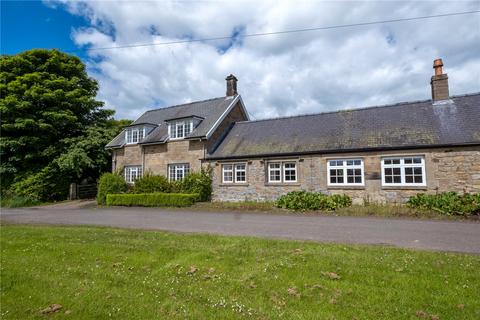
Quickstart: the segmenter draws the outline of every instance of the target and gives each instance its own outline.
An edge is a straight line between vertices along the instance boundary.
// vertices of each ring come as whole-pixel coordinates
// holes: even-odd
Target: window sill
[[[333,185],[327,186],[327,189],[338,190],[343,190],[341,189],[348,190],[364,190],[365,188],[365,186],[361,186],[343,185],[333,186],[335,185]]]
[[[382,190],[424,190],[426,191],[428,189],[427,186],[381,186]]]
[[[286,183],[282,182],[284,183],[265,183],[265,186],[277,186],[281,187],[290,186],[300,186],[301,184],[297,182],[291,183]]]
[[[224,187],[246,187],[250,185],[247,183],[220,183],[219,186]]]

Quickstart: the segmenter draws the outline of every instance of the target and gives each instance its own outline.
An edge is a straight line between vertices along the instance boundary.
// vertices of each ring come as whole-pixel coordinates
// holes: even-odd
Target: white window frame
[[[348,158],[343,159],[342,158],[338,159],[327,159],[327,186],[365,186],[364,167],[364,163],[363,159],[359,158]],[[356,182],[350,183],[348,181],[348,174],[347,176],[348,169],[361,169],[361,183],[354,183]],[[343,174],[344,182],[342,183],[331,183],[331,170],[342,170]],[[348,165],[346,161],[360,161],[360,165]],[[331,165],[335,160],[335,162],[342,161],[342,165]]]
[[[297,161],[272,161],[267,163],[267,182],[270,184],[278,184],[282,183],[284,184],[297,183],[298,181],[298,165]],[[290,171],[291,170],[295,171],[295,180],[285,180],[286,172],[286,171]],[[280,180],[271,180],[271,172],[273,172],[274,171],[280,171]],[[294,168],[286,168],[285,164],[294,164]],[[275,164],[276,165],[280,165],[280,167],[278,168],[273,168],[270,166]]]
[[[425,156],[396,156],[394,157],[386,157],[381,159],[382,181],[382,186],[394,187],[399,186],[403,187],[414,186],[422,186],[422,187],[427,185],[426,180],[426,173]],[[407,183],[406,180],[405,168],[422,168],[422,183]],[[400,168],[400,172],[401,182],[399,183],[387,183],[385,180],[385,168]],[[405,159],[413,159],[416,158],[422,159],[420,163],[413,163],[405,163]],[[385,164],[385,160],[400,160],[400,164]]]
[[[141,166],[125,166],[124,171],[124,178],[127,183],[129,183],[134,184],[136,180],[143,176],[143,167]],[[133,179],[134,173],[135,175],[135,179]]]
[[[183,139],[194,130],[193,129],[194,124],[193,120],[180,120],[178,121],[173,121],[168,124],[168,134],[170,139],[173,140],[178,140]],[[178,131],[179,127],[183,127],[182,128],[179,133],[179,131]]]
[[[267,165],[268,171],[268,175],[267,179],[268,183],[282,183],[282,163],[280,162],[269,162]],[[271,172],[274,171],[279,171],[279,180],[271,180]],[[277,168],[271,168],[272,165],[279,165],[279,167]]]
[[[234,183],[234,164],[223,164],[222,167],[222,183],[226,184],[230,184]],[[225,174],[226,172],[231,173],[231,181],[229,181],[225,180]],[[230,169],[227,169],[228,168]]]
[[[247,164],[245,163],[238,163],[234,164],[234,179],[235,183],[246,183],[247,181]],[[238,180],[238,175],[236,174],[240,172],[243,172],[245,177],[245,180]],[[238,167],[243,165],[243,169],[239,169]]]
[[[125,132],[125,140],[126,144],[136,144],[138,143],[145,137],[146,133],[146,128],[144,127],[136,127],[134,128],[127,128]],[[134,135],[135,137],[137,139],[134,139]]]
[[[296,183],[298,180],[298,176],[297,163],[295,162],[289,161],[291,162],[283,162],[282,164],[283,172],[282,170],[283,175],[282,178],[284,183]],[[287,169],[288,171],[292,171],[292,169],[295,173],[295,180],[288,180],[288,182],[285,178]],[[294,168],[286,168],[287,163],[288,164],[293,164],[294,166]]]
[[[174,181],[183,180],[185,177],[190,171],[190,164],[188,163],[175,163],[171,164],[168,164],[167,168],[168,172],[168,180],[170,181]],[[178,179],[177,177],[181,171],[182,178]],[[173,174],[174,176],[172,178],[172,168],[173,170]]]
[[[238,163],[228,163],[222,164],[222,183],[227,184],[246,184],[247,182],[248,177],[247,172],[247,163],[245,162],[240,162]],[[245,174],[245,180],[239,180],[238,177],[237,173],[239,173],[240,172],[244,172]],[[226,180],[225,178],[225,174],[226,172],[231,173],[232,180],[230,181]],[[242,169],[238,169],[239,165],[245,167]]]

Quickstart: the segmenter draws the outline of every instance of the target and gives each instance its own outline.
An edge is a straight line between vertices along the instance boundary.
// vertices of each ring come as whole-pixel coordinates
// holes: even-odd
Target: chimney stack
[[[435,59],[433,65],[433,69],[434,67],[435,73],[433,77],[432,75],[431,82],[432,98],[433,102],[435,102],[449,99],[448,75],[443,73],[443,64],[442,59]]]
[[[234,75],[230,74],[230,75],[226,77],[226,96],[234,96],[238,94],[237,91],[237,79]]]

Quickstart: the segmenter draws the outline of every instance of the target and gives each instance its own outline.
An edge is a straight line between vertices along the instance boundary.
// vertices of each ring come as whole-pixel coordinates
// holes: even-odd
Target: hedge
[[[168,193],[145,193],[143,194],[108,194],[106,198],[106,204],[109,206],[134,206],[157,207],[184,207],[193,205],[198,198],[198,194],[190,194]]]

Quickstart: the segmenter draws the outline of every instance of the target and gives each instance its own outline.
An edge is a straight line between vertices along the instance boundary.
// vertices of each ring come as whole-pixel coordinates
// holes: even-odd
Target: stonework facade
[[[213,201],[255,201],[274,200],[290,191],[303,190],[322,192],[329,194],[346,194],[352,197],[354,203],[361,204],[368,202],[373,203],[403,203],[411,196],[419,192],[430,193],[449,191],[466,192],[480,192],[480,147],[458,147],[446,149],[425,149],[377,152],[345,153],[278,158],[246,159],[248,160],[209,162],[214,168]],[[405,157],[408,156],[419,156],[425,159],[426,186],[415,187],[411,186],[382,186],[382,175],[381,160],[385,157]],[[364,164],[364,186],[332,187],[327,184],[327,162],[333,159],[362,159]],[[272,161],[289,161],[297,163],[297,182],[275,184],[267,183],[267,164]],[[245,183],[231,183],[227,184],[222,182],[222,164],[245,163],[247,168],[247,177]]]
[[[205,165],[213,167],[213,201],[256,201],[273,200],[291,191],[305,190],[334,194],[347,194],[357,203],[403,203],[414,194],[451,191],[462,192],[480,192],[480,128],[478,121],[480,114],[480,92],[453,97],[449,95],[448,76],[444,73],[442,59],[435,59],[433,66],[435,73],[431,80],[432,99],[355,109],[250,121],[241,97],[237,92],[237,78],[231,74],[227,78],[227,96],[147,111],[105,146],[112,150],[112,170],[124,174],[127,181],[133,183],[145,173],[169,176],[173,179],[182,179],[187,171],[198,171]]]

